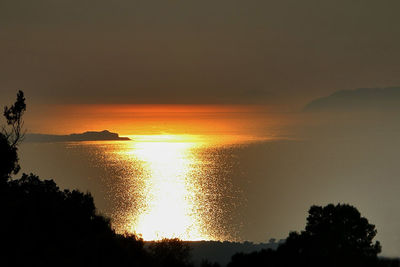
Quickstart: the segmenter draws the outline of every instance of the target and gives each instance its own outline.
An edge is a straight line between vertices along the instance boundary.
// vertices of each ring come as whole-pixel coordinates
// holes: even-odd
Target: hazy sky
[[[116,0],[110,1],[32,0],[1,0],[0,8],[0,98],[13,98],[17,89],[24,89],[31,103],[80,104],[150,103],[189,104],[264,104],[294,109],[301,107],[312,99],[343,89],[396,86],[400,84],[400,17],[398,13],[400,2],[396,0],[324,1],[317,0],[261,1],[222,0],[218,1],[132,1]]]

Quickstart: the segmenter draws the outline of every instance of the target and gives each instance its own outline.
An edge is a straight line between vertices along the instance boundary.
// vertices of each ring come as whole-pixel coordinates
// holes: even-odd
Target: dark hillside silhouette
[[[130,249],[125,253],[119,236],[114,233],[110,226],[109,220],[102,216],[96,214],[92,196],[88,193],[83,193],[75,190],[71,191],[67,190],[61,191],[52,180],[41,181],[37,176],[24,174],[20,179],[10,181],[7,186],[2,192],[0,202],[3,218],[0,223],[1,241],[4,245],[2,260],[9,264],[26,265],[33,263],[38,263],[49,266],[55,263],[65,265],[74,265],[78,262],[87,265],[93,265],[122,263],[131,263],[144,261],[145,255],[143,248],[143,242],[133,237],[127,237]]]

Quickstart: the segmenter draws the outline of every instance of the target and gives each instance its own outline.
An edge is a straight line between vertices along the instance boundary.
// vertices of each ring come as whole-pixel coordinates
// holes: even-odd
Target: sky
[[[314,0],[262,1],[223,0],[219,1],[132,1],[116,0],[112,1],[28,0],[1,0],[0,8],[0,98],[13,99],[18,88],[24,90],[35,111],[36,106],[91,104],[224,104],[264,105],[275,110],[298,110],[315,98],[326,96],[338,90],[398,86],[400,82],[400,49],[400,32],[399,1],[318,1]]]

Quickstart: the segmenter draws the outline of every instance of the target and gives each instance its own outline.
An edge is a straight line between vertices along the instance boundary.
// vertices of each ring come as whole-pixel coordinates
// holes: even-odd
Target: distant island
[[[83,133],[77,134],[76,133],[68,135],[60,135],[38,134],[26,134],[25,141],[30,142],[63,142],[84,141],[99,141],[116,140],[120,140],[126,141],[131,139],[127,137],[119,137],[119,134],[111,132],[107,130],[98,132],[94,131],[88,131]]]
[[[325,97],[318,98],[309,103],[305,106],[304,111],[369,111],[373,110],[382,111],[400,111],[400,87],[391,87],[387,88],[363,88],[352,90],[345,90],[337,91],[330,95]]]

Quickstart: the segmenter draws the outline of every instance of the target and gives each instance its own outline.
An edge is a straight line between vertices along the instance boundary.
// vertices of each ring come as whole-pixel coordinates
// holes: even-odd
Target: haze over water
[[[182,121],[183,114],[172,121],[182,129],[193,130],[184,123],[195,115],[196,120],[203,120],[201,127],[211,134],[200,134],[164,133],[130,136],[132,141],[83,142],[69,143],[23,143],[20,150],[22,171],[33,172],[44,178],[52,178],[63,188],[77,188],[92,193],[99,211],[111,217],[113,227],[119,232],[133,232],[141,235],[146,241],[166,237],[178,237],[185,240],[233,240],[265,242],[272,238],[285,238],[290,231],[304,229],[308,207],[315,204],[322,205],[329,203],[348,203],[357,207],[378,229],[377,240],[382,242],[384,255],[400,255],[400,233],[396,222],[400,219],[399,211],[400,169],[398,162],[400,156],[399,125],[396,114],[382,113],[366,113],[361,115],[339,114],[291,114],[280,120],[276,114],[263,113],[252,117],[218,113],[215,117],[201,113],[192,115]],[[219,130],[216,125],[224,125],[226,131]],[[212,121],[211,125],[207,128],[207,121]],[[247,119],[252,123],[241,123]],[[167,122],[162,127],[169,127]]]

